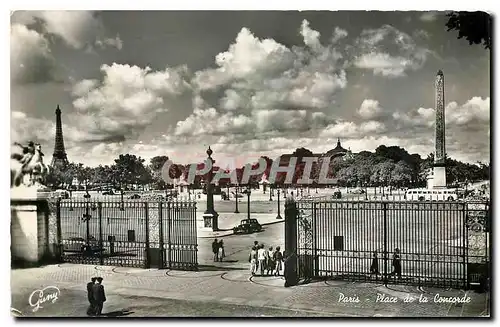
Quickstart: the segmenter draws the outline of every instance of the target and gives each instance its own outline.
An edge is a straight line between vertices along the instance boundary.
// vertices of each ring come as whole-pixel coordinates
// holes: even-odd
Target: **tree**
[[[392,171],[391,178],[394,185],[398,187],[408,186],[410,183],[412,175],[412,170],[410,166],[405,162],[404,161],[400,161],[394,166],[394,170]]]
[[[151,157],[149,167],[151,171],[152,176],[152,181],[154,185],[154,188],[159,189],[165,189],[165,182],[162,177],[162,169],[165,163],[169,160],[169,156],[156,156],[152,158]]]
[[[102,184],[112,184],[113,182],[113,171],[111,167],[107,165],[104,166],[100,165],[99,166],[94,168],[92,172],[92,174],[90,178],[91,184],[97,185]]]
[[[458,31],[458,39],[464,38],[468,41],[470,45],[475,44],[482,44],[487,49],[491,49],[492,19],[492,17],[488,13],[479,11],[473,12],[459,11],[461,12],[454,12],[447,14],[448,20],[446,24],[448,31],[454,30]]]
[[[113,181],[116,186],[120,186],[120,188],[133,184],[137,184],[144,185],[151,181],[151,175],[148,169],[144,165],[145,160],[140,157],[136,157],[135,155],[127,154],[122,154],[115,160],[115,164],[112,166],[113,170]]]

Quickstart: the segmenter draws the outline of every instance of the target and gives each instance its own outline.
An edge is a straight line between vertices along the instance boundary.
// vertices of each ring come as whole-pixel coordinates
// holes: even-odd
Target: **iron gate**
[[[426,286],[464,288],[473,283],[480,283],[489,270],[489,203],[443,202],[393,202],[371,201],[297,201],[297,270],[299,279],[329,278],[390,284],[394,283]],[[400,254],[401,278],[393,264],[393,258],[397,248]]]
[[[57,237],[62,261],[76,263],[150,268],[151,267],[190,270],[198,270],[197,250],[196,203],[180,201],[168,202],[148,202],[133,200],[123,201],[59,200],[56,204]]]

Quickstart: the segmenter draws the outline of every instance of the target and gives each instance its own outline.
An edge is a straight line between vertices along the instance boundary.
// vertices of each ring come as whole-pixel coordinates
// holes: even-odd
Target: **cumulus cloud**
[[[53,140],[55,133],[55,124],[52,122],[45,119],[36,118],[28,116],[26,113],[19,111],[11,111],[11,141],[20,143],[25,142],[30,140],[41,143],[45,143]],[[39,132],[43,130],[43,134]]]
[[[167,111],[165,100],[170,96],[176,96],[189,89],[189,85],[184,78],[188,72],[185,66],[177,67],[153,72],[150,67],[142,68],[135,66],[125,65],[113,63],[112,65],[101,65],[101,71],[104,75],[101,83],[94,80],[84,80],[74,84],[73,93],[77,98],[73,101],[73,105],[79,115],[79,121],[88,133],[88,137],[82,140],[94,141],[99,140],[112,142],[121,141],[130,136],[135,135],[152,123],[159,113]]]
[[[333,42],[325,46],[320,43],[320,33],[312,29],[305,19],[301,25],[299,31],[303,38],[304,46],[296,46],[289,48],[271,39],[260,39],[254,36],[250,30],[243,28],[238,34],[234,43],[230,45],[228,50],[217,55],[215,62],[218,67],[202,70],[195,73],[193,83],[199,90],[213,90],[224,88],[224,95],[218,102],[219,107],[226,110],[236,110],[248,112],[254,110],[289,109],[313,109],[324,108],[334,103],[334,97],[338,91],[346,87],[347,83],[346,73],[340,62],[342,56],[335,48]],[[345,31],[337,28],[333,39],[338,40],[346,35]]]
[[[14,24],[11,26],[10,53],[10,59],[11,81],[18,84],[35,83],[41,83],[56,80],[56,68],[55,61],[51,53],[48,40],[43,35],[20,24]]]
[[[447,128],[458,128],[462,131],[473,129],[480,129],[485,128],[489,129],[490,117],[490,98],[474,97],[461,105],[454,101],[447,104],[445,108],[445,121]],[[392,114],[395,121],[404,124],[405,127],[423,126],[430,127],[434,126],[435,120],[435,108],[417,108],[404,113],[398,111]]]
[[[430,11],[431,12],[425,12],[420,15],[419,19],[422,21],[427,22],[431,22],[435,21],[438,17],[438,12],[434,12]]]
[[[44,33],[53,35],[61,39],[70,47],[77,49],[82,49],[96,45],[103,47],[109,46],[121,49],[122,43],[119,36],[111,37],[108,36],[101,21],[97,16],[95,12],[91,11],[34,11],[16,12],[15,20],[29,24],[36,18],[42,23]]]
[[[381,108],[379,102],[376,100],[369,99],[365,99],[362,103],[360,107],[357,112],[360,117],[364,119],[372,119],[380,117],[384,110]]]
[[[246,135],[254,138],[257,133],[263,133],[276,132],[280,133],[295,132],[302,132],[324,127],[333,120],[320,112],[309,112],[305,110],[263,110],[255,111],[249,116],[238,114],[232,112],[220,113],[214,108],[202,109],[196,108],[193,114],[184,120],[177,123],[175,130],[175,135],[220,135],[235,134]]]
[[[55,37],[61,39],[68,47],[76,49],[92,49],[95,45],[101,48],[110,47],[121,49],[123,44],[118,35],[114,37],[108,36],[100,20],[94,12],[86,11],[15,11],[11,19],[11,48],[10,52],[11,62],[11,81],[17,84],[42,83],[57,80],[56,73],[58,66],[51,52],[51,41]]]
[[[409,35],[389,25],[385,25],[380,28],[363,30],[357,40],[354,49],[354,56],[353,65],[359,68],[372,70],[374,74],[393,78],[398,77],[405,76],[407,71],[420,69],[426,61],[430,51],[423,47],[418,46],[414,39]]]

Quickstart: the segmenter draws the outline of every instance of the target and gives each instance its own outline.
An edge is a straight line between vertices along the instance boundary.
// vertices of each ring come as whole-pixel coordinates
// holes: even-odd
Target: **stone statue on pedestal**
[[[31,141],[25,146],[16,142],[13,144],[22,148],[22,153],[12,153],[11,158],[18,164],[17,167],[11,168],[11,188],[14,187],[24,186],[29,187],[40,187],[49,171],[49,169],[43,162],[43,157],[44,155],[41,149],[41,145]]]

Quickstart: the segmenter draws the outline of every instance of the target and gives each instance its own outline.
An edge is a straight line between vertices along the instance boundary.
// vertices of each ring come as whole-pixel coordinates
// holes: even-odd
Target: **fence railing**
[[[390,283],[400,283],[446,287],[464,287],[483,277],[490,260],[489,242],[490,222],[489,202],[438,201],[356,201],[301,199],[296,202],[298,218],[297,251],[299,274],[302,278],[319,277],[332,277],[344,279]],[[399,264],[395,263],[395,256]]]
[[[156,266],[162,268],[197,269],[197,244],[196,203],[188,201],[160,201],[156,202],[136,200],[119,201],[79,200],[70,199],[57,201],[57,224],[60,236],[59,242],[63,250],[63,260],[72,262],[143,267]]]

